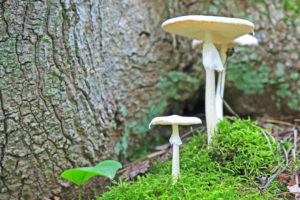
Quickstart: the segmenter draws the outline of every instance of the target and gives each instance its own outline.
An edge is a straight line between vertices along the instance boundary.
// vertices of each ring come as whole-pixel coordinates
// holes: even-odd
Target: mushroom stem
[[[226,55],[227,47],[226,45],[222,45],[221,48],[221,58],[224,69],[222,72],[218,72],[218,79],[216,93],[216,108],[217,122],[223,120],[223,100],[225,83],[226,67],[225,65],[226,61]]]
[[[178,124],[173,124],[172,129],[172,135],[169,141],[173,147],[172,165],[172,169],[173,183],[174,185],[176,183],[180,173],[179,153],[179,147],[182,143],[179,135]]]
[[[215,90],[215,75],[214,70],[221,71],[224,69],[223,66],[221,59],[217,50],[212,41],[211,34],[208,30],[205,35],[205,41],[203,45],[203,57],[202,59],[203,65],[206,71],[206,79],[205,100],[206,124],[207,124],[208,146],[210,143],[217,123],[216,110],[215,105],[216,107]]]
[[[208,144],[210,144],[212,136],[213,136],[217,121],[216,119],[215,100],[215,77],[214,70],[212,69],[206,69],[206,80],[205,99],[205,104],[206,120],[207,128],[208,140]]]
[[[173,151],[172,166],[172,172],[173,180],[174,182],[172,183],[176,183],[179,175],[180,174],[180,170],[179,155],[179,145],[175,144],[173,146]]]

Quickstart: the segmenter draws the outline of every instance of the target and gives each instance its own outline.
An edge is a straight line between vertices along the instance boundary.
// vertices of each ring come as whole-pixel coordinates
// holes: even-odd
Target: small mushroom
[[[152,124],[155,125],[172,125],[172,134],[169,140],[170,144],[173,146],[172,165],[172,174],[174,182],[175,183],[180,173],[179,156],[179,147],[182,143],[181,139],[180,139],[178,127],[180,125],[188,125],[201,124],[201,120],[199,118],[195,117],[186,117],[175,115],[170,115],[172,116],[168,116],[156,117],[150,122],[149,127],[150,128]]]
[[[223,101],[225,82],[226,68],[225,64],[227,59],[227,53],[226,55],[227,50],[237,46],[256,46],[258,45],[258,41],[254,36],[247,34],[235,39],[229,43],[226,44],[216,45],[216,49],[220,49],[221,53],[221,58],[224,68],[223,72],[218,72],[218,79],[216,93],[216,110],[217,120],[223,120]],[[203,41],[199,40],[193,40],[192,44],[192,48],[201,49],[203,48]]]
[[[215,77],[214,70],[219,71],[223,71],[224,69],[220,56],[214,44],[226,44],[238,37],[253,32],[254,24],[246,20],[235,18],[213,16],[193,15],[189,15],[168,19],[162,25],[162,27],[165,31],[197,40],[204,40],[202,62],[206,72],[205,107],[208,138],[208,144],[209,144],[217,124],[215,96]]]

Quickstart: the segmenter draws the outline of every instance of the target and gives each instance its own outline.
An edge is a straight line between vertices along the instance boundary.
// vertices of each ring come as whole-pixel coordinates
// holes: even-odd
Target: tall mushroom
[[[227,55],[226,53],[228,49],[232,48],[236,46],[254,46],[258,45],[258,41],[255,37],[248,34],[247,34],[235,39],[229,43],[226,44],[216,45],[216,49],[220,49],[221,53],[221,58],[224,68],[223,72],[218,72],[218,79],[216,93],[216,110],[217,120],[223,120],[223,100],[225,84],[226,67],[225,62],[226,64]],[[193,40],[192,44],[192,48],[202,49],[203,47],[203,41],[199,40]]]
[[[169,19],[165,21],[162,25],[162,27],[165,31],[197,40],[203,40],[203,54],[202,59],[203,65],[206,71],[205,107],[208,138],[208,145],[210,141],[216,127],[217,119],[216,115],[215,100],[215,77],[214,70],[221,71],[224,69],[221,59],[217,50],[214,44],[225,44],[230,42],[236,38],[240,36],[244,35],[253,31],[254,25],[249,21],[241,19],[235,18],[222,17],[214,16],[192,15],[188,15]]]
[[[172,125],[172,134],[170,139],[169,140],[170,143],[173,147],[172,168],[172,174],[174,182],[175,183],[180,173],[179,156],[179,147],[182,143],[181,139],[180,139],[178,127],[180,125],[188,125],[201,124],[201,120],[199,118],[195,117],[186,117],[175,115],[170,115],[172,116],[168,116],[156,117],[150,122],[149,127],[150,128],[152,124],[155,125]]]

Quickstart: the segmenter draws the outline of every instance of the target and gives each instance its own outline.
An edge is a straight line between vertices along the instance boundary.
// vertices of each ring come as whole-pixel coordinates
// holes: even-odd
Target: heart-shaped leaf
[[[113,179],[118,169],[122,167],[122,166],[119,162],[112,160],[107,160],[101,162],[95,166],[93,167],[86,167],[70,169],[65,171],[61,174],[61,177],[73,182],[74,183],[80,186],[89,179],[96,175],[104,176]]]

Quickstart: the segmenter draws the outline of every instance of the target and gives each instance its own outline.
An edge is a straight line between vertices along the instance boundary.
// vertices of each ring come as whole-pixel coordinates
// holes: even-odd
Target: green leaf
[[[123,166],[118,162],[113,160],[108,160],[101,162],[93,167],[86,167],[70,169],[65,171],[61,174],[61,177],[73,182],[74,183],[80,186],[89,179],[96,175],[104,176],[110,178],[111,180],[113,179],[115,175],[117,170]]]

